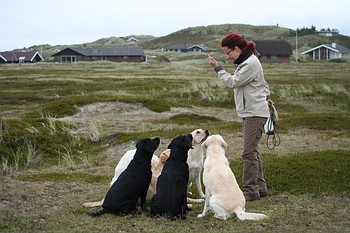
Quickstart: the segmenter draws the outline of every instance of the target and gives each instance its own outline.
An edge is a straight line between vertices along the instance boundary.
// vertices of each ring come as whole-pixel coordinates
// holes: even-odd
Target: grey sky
[[[323,28],[338,29],[341,34],[350,36],[349,15],[350,0],[335,0],[331,1],[317,0],[296,0],[292,1],[274,0],[258,0],[242,1],[222,0],[211,1],[203,0],[179,0],[175,1],[159,0],[135,0],[131,1],[122,0],[12,0],[10,1],[2,1],[0,18],[1,26],[0,51],[3,51],[43,44],[58,45],[64,45],[91,42],[101,38],[116,36],[139,35],[165,36],[176,31],[190,27],[227,24],[276,25],[292,29],[315,26],[318,31]]]

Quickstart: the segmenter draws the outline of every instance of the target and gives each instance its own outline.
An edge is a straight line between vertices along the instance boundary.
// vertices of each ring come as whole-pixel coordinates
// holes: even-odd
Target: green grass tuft
[[[284,156],[268,155],[263,156],[265,175],[269,190],[273,194],[291,193],[295,195],[310,194],[314,196],[327,195],[345,195],[350,196],[350,181],[348,178],[350,163],[350,151],[344,151],[336,150],[334,151],[328,151],[310,152],[299,154],[292,154]],[[240,159],[231,163],[231,167],[235,174],[238,182],[241,186],[242,175],[240,171],[242,171],[242,159]]]
[[[343,131],[349,133],[350,131],[350,124],[346,123],[350,121],[350,115],[339,113],[324,113],[320,114],[310,113],[299,113],[297,114],[291,114],[280,116],[280,120],[277,124],[278,128],[282,130],[289,130],[299,128],[305,128],[315,130],[340,131]]]

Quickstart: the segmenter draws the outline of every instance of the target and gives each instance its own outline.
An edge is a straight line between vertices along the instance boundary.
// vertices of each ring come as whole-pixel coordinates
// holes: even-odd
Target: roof
[[[261,56],[288,56],[292,55],[292,46],[285,40],[254,40],[254,41],[256,44],[256,49]]]
[[[321,48],[326,48],[335,52],[340,53],[350,53],[350,49],[347,48],[337,44],[333,43],[334,44],[322,44],[320,45],[303,52],[302,53],[302,54],[306,54],[314,50]]]
[[[90,57],[93,56],[143,56],[143,49],[139,47],[115,47],[111,48],[103,47],[98,47],[94,48],[67,48],[59,52],[52,55],[52,56],[56,56],[67,51],[67,50],[71,50],[81,55]]]
[[[36,56],[40,56],[39,57],[42,61],[43,59],[39,53],[37,51],[33,50],[34,51],[10,51],[0,52],[0,58],[4,60],[4,62],[18,62],[20,57],[23,61],[28,62],[33,62],[33,61]]]
[[[173,50],[177,50],[181,49],[182,50],[187,50],[192,48],[197,47],[201,49],[206,50],[208,47],[206,45],[202,44],[174,44],[176,45],[171,45],[166,47],[165,49]]]
[[[138,39],[134,37],[129,37],[131,38],[127,39],[127,42],[138,42],[139,40]]]
[[[171,45],[166,47],[166,49],[189,49],[187,48],[193,45],[181,44],[174,44],[176,45]]]

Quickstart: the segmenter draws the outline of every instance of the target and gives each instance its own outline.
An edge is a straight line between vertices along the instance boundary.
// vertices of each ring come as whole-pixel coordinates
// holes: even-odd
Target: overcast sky
[[[3,51],[43,44],[58,45],[63,45],[87,43],[100,39],[114,36],[119,37],[131,35],[151,35],[159,37],[190,27],[224,24],[276,25],[292,29],[315,26],[317,31],[323,28],[338,29],[341,34],[350,36],[350,0],[334,0],[330,1],[320,0],[254,0],[246,1],[224,0],[175,0],[171,1],[163,0],[2,0],[1,6],[0,23],[1,21],[0,51]]]

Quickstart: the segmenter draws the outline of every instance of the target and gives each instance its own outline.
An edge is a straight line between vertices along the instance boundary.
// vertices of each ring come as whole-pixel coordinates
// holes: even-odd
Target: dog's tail
[[[187,202],[190,203],[201,203],[205,201],[204,199],[194,199],[187,197]]]
[[[263,220],[268,218],[268,216],[264,214],[256,213],[248,213],[246,212],[242,209],[239,210],[235,212],[235,213],[237,217],[241,220]]]
[[[104,214],[108,213],[109,212],[105,209],[102,209],[96,212],[88,212],[87,214],[93,217],[98,217]]]
[[[103,206],[102,205],[104,201],[104,199],[100,200],[102,201],[91,202],[87,202],[82,204],[82,207],[85,208],[90,208],[99,206]]]

